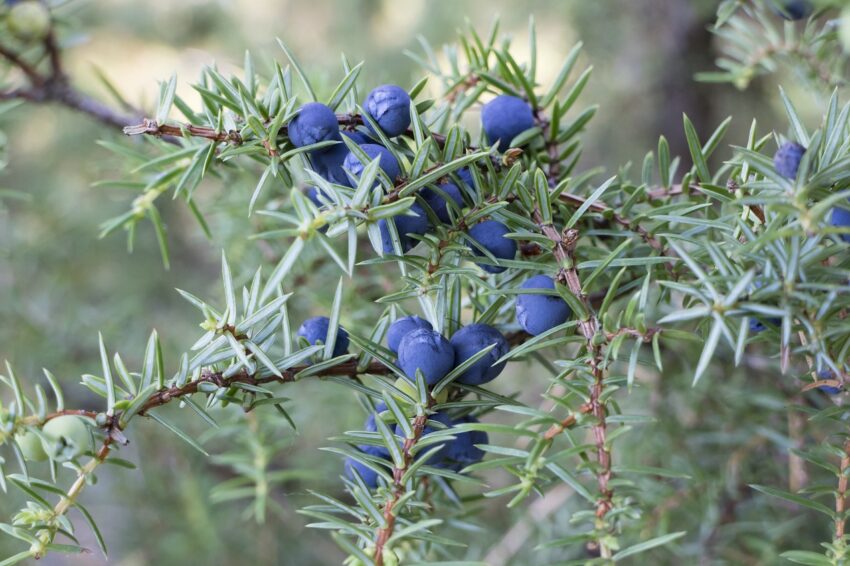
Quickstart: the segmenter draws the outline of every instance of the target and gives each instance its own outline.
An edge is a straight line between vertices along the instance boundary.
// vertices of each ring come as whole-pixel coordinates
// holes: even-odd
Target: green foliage
[[[392,180],[349,139],[342,143],[367,166],[349,188],[321,176],[310,155],[339,141],[294,147],[286,126],[304,101],[327,100],[344,128],[378,130],[358,105],[360,69],[344,56],[335,87],[321,88],[281,41],[287,64],[274,63],[264,76],[246,54],[243,74],[231,77],[209,66],[193,86],[202,101],[196,109],[178,95],[176,76],[161,84],[155,117],[125,128],[127,134],[144,136],[144,145],[102,144],[127,162],[127,177],[103,184],[134,193],[128,211],[102,223],[102,237],[124,229],[132,249],[141,222],[150,222],[166,269],[172,260],[165,211],[181,205],[208,236],[213,230],[196,198],[210,178],[227,187],[237,176],[252,175],[256,188],[241,199],[257,230],[239,237],[273,244],[283,252],[271,266],[233,269],[222,253],[220,298],[209,301],[178,291],[199,313],[201,334],[184,353],[168,359],[154,330],[135,369],[99,337],[100,368],[82,376],[82,385],[101,400],[96,410],[68,409],[61,383],[45,370],[48,388],[19,377],[8,363],[0,382],[6,393],[0,411],[0,440],[10,458],[0,458],[0,487],[22,491],[27,504],[1,529],[26,547],[3,565],[55,552],[83,552],[69,514],[78,510],[106,554],[105,540],[79,496],[105,464],[134,468],[119,456],[137,422],[148,419],[235,474],[211,490],[214,502],[246,501],[245,514],[260,522],[285,511],[270,495],[288,481],[309,476],[307,468],[274,469],[274,457],[293,442],[287,431],[309,426],[293,415],[294,395],[281,393],[300,380],[340,386],[370,414],[383,401],[372,430],[340,430],[325,451],[354,460],[379,476],[374,490],[358,475],[342,479],[346,495],[313,491],[313,502],[299,509],[315,529],[327,531],[353,564],[478,563],[464,550],[487,523],[478,511],[486,498],[513,509],[566,490],[569,527],[540,546],[539,553],[567,564],[611,564],[633,557],[688,557],[691,533],[658,521],[654,512],[705,479],[684,445],[679,461],[661,458],[666,447],[647,433],[655,416],[626,401],[642,393],[648,375],[665,375],[670,365],[687,367],[695,385],[722,388],[726,360],[745,367],[755,359],[777,359],[784,381],[771,395],[751,400],[766,422],[746,423],[787,453],[825,471],[828,482],[788,490],[759,482],[750,491],[818,514],[828,529],[822,549],[786,551],[782,557],[801,564],[846,563],[845,508],[850,452],[845,430],[804,448],[770,427],[776,413],[841,430],[846,427],[844,406],[802,401],[818,385],[844,387],[848,377],[848,262],[844,228],[829,225],[829,212],[850,199],[850,108],[835,89],[816,129],[808,127],[785,92],[779,92],[789,124],[778,133],[752,122],[747,139],[726,141],[730,118],[702,133],[686,115],[683,120],[691,167],[662,138],[634,176],[626,166],[613,176],[581,168],[581,135],[598,108],[580,103],[591,69],[579,69],[581,44],[568,53],[552,85],[539,84],[534,20],[530,21],[528,61],[518,62],[496,24],[483,36],[470,26],[440,58],[424,39],[421,53],[410,56],[429,73],[411,88],[411,129],[395,139],[376,134],[402,166],[403,176]],[[495,325],[513,346],[501,360],[530,369],[528,379],[545,383],[542,400],[524,395],[522,381],[502,388],[461,384],[456,379],[488,350],[454,369],[430,390],[420,372],[414,384],[404,380],[392,353],[381,344],[391,321],[414,306],[446,336],[471,321]],[[761,2],[721,5],[717,31],[735,56],[720,61],[724,79],[743,86],[758,72],[772,71],[780,49],[755,62],[743,52],[765,37],[779,40],[776,21]],[[522,281],[541,272],[556,278],[555,294],[569,303],[574,319],[532,338],[518,328],[512,309]],[[518,135],[502,155],[463,117],[495,93],[522,97],[533,107],[535,126]],[[845,61],[820,18],[786,26],[782,46],[837,71]],[[291,307],[307,286],[321,287],[330,321],[326,344],[295,340]],[[516,260],[474,255],[467,228],[483,218],[505,223],[522,250]],[[458,471],[436,465],[428,459],[459,433],[486,431],[485,459]],[[449,205],[450,222],[441,224],[418,191],[448,178],[463,188],[464,207]],[[434,226],[406,255],[394,219],[416,204],[422,206]],[[769,154],[785,138],[807,147],[795,180],[778,175]],[[190,410],[208,428],[200,438],[162,414],[166,403]],[[355,351],[332,357],[340,322],[349,334]],[[358,278],[376,272],[392,275],[384,289],[358,287]],[[432,416],[441,411],[482,420],[447,428]],[[324,285],[315,275],[325,262],[340,276],[336,286]],[[713,429],[683,437],[714,451]],[[387,220],[395,253],[383,253],[379,221]],[[355,449],[363,445],[385,447],[388,460]],[[496,276],[472,266],[476,263],[509,268]],[[40,441],[49,462],[40,466],[32,438]],[[676,356],[691,344],[701,352],[693,359]],[[308,185],[320,190],[319,206],[305,195]],[[80,432],[91,429],[95,442],[88,450]],[[819,75],[830,86],[842,86],[830,76]]]

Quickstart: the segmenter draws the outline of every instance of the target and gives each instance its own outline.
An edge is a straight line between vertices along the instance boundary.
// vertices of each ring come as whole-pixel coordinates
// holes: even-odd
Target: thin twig
[[[200,384],[205,383],[211,383],[222,388],[226,388],[236,383],[241,383],[251,385],[260,385],[268,383],[288,383],[296,381],[297,374],[311,366],[303,365],[280,371],[281,376],[275,375],[259,377],[244,370],[225,378],[221,372],[203,371],[199,379],[187,383],[181,386],[175,386],[163,389],[153,394],[137,413],[143,415],[152,409],[168,403],[175,399],[196,393]],[[311,375],[311,377],[320,377],[339,376],[355,378],[365,374],[380,375],[390,374],[390,369],[378,362],[373,362],[365,368],[359,368],[356,360],[350,360],[331,367]]]
[[[398,511],[396,507],[407,491],[402,479],[413,460],[411,451],[422,436],[427,422],[427,415],[423,414],[415,418],[413,424],[413,437],[405,439],[402,449],[403,462],[401,467],[393,467],[393,479],[392,492],[384,506],[383,515],[385,526],[378,528],[376,534],[374,560],[375,566],[384,566],[383,554],[385,546],[394,531],[395,522]]]
[[[214,128],[199,126],[188,124],[179,125],[159,124],[154,120],[145,118],[140,124],[122,127],[124,134],[131,136],[144,134],[156,137],[170,136],[171,137],[182,137],[185,135],[207,139],[219,142],[228,142],[239,146],[243,141],[241,135],[236,130],[224,131],[220,131]]]
[[[35,67],[25,60],[15,52],[8,48],[0,44],[0,55],[4,58],[12,65],[21,71],[33,85],[39,85],[43,84],[45,80],[38,72]]]
[[[578,321],[578,327],[585,340],[589,368],[594,380],[590,390],[589,411],[596,420],[591,427],[596,447],[598,468],[596,472],[599,495],[596,505],[596,515],[601,521],[611,509],[613,493],[609,486],[612,475],[611,466],[611,456],[607,442],[606,403],[602,398],[604,391],[604,372],[602,366],[603,355],[600,343],[595,339],[600,326],[592,305],[584,291],[576,268],[575,253],[579,232],[574,229],[568,229],[562,234],[550,223],[545,222],[539,209],[534,209],[533,218],[542,232],[553,244],[553,254],[560,268],[556,278],[568,287],[570,291],[583,305],[585,309],[584,317]],[[599,541],[600,555],[604,558],[611,558],[611,550],[604,542]]]
[[[844,455],[841,459],[837,491],[835,498],[835,509],[836,515],[834,540],[839,541],[844,537],[845,533],[846,518],[844,514],[845,512],[848,484],[848,471],[850,468],[850,440],[846,440],[843,446]]]
[[[117,112],[99,101],[83,93],[73,86],[64,72],[60,48],[52,29],[45,38],[42,46],[49,62],[49,70],[43,73],[39,71],[37,65],[30,63],[6,46],[0,45],[0,56],[8,61],[10,65],[20,70],[27,80],[28,84],[0,92],[0,100],[25,100],[35,103],[56,103],[90,116],[111,127],[121,128],[139,119]]]

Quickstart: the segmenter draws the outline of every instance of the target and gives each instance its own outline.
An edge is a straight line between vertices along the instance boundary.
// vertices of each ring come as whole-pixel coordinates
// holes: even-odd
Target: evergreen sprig
[[[689,474],[625,460],[625,444],[645,442],[631,433],[650,419],[620,407],[648,371],[664,372],[664,360],[687,342],[701,345],[701,355],[690,363],[694,381],[711,378],[726,352],[743,365],[751,352],[778,357],[783,374],[803,377],[787,387],[788,400],[811,419],[845,426],[842,405],[820,409],[797,401],[815,387],[845,388],[848,370],[846,226],[830,224],[830,216],[850,199],[850,109],[834,90],[818,129],[809,129],[783,91],[789,126],[779,134],[752,124],[746,141],[727,143],[728,118],[707,136],[683,117],[689,157],[672,156],[663,136],[634,179],[626,169],[610,177],[580,169],[581,134],[598,109],[577,105],[591,70],[577,71],[581,45],[569,52],[553,85],[539,84],[534,21],[528,62],[518,62],[495,24],[484,38],[470,27],[441,59],[424,39],[421,54],[410,54],[429,74],[410,88],[410,128],[390,138],[357,101],[361,63],[352,66],[344,56],[337,87],[323,94],[282,41],[286,64],[275,63],[268,77],[258,73],[249,55],[239,78],[208,67],[193,87],[202,103],[194,109],[176,93],[176,77],[162,84],[155,114],[123,129],[129,135],[145,136],[145,147],[105,143],[129,162],[128,177],[108,184],[138,192],[129,211],[102,224],[103,236],[124,228],[132,245],[140,221],[151,221],[167,267],[169,259],[167,229],[160,210],[166,193],[186,204],[204,232],[212,232],[195,197],[211,176],[224,182],[246,172],[258,180],[242,205],[260,226],[248,239],[267,243],[281,254],[273,268],[235,275],[222,258],[222,303],[214,305],[182,290],[180,294],[201,311],[203,333],[169,372],[155,331],[146,345],[143,366],[134,372],[100,340],[101,368],[81,383],[104,401],[99,410],[66,409],[60,381],[45,371],[54,399],[39,384],[25,385],[9,365],[0,382],[12,400],[0,409],[0,442],[9,446],[16,462],[0,461],[2,486],[19,488],[30,501],[2,530],[30,546],[1,565],[52,552],[82,552],[67,514],[78,509],[107,551],[93,517],[78,499],[102,464],[133,465],[117,457],[135,420],[149,417],[204,454],[205,445],[163,417],[158,408],[174,402],[198,414],[214,432],[248,450],[216,456],[241,476],[214,489],[214,499],[252,499],[250,513],[264,521],[272,487],[294,476],[269,469],[271,455],[288,443],[265,443],[269,404],[294,428],[282,390],[301,379],[320,378],[347,386],[375,421],[373,429],[341,432],[328,449],[376,475],[374,488],[359,471],[343,479],[348,500],[315,491],[316,503],[300,510],[334,538],[353,564],[411,564],[455,560],[464,543],[457,531],[478,529],[473,511],[479,498],[501,498],[509,508],[562,489],[574,494],[568,537],[551,540],[543,548],[564,548],[571,563],[610,564],[664,546],[675,552],[686,533],[657,526],[651,506],[666,480],[688,483]],[[544,398],[530,400],[457,379],[490,351],[485,349],[429,386],[422,371],[406,376],[393,352],[381,345],[390,324],[415,301],[434,329],[449,336],[470,321],[496,326],[511,348],[494,364],[536,362],[528,379],[545,383]],[[746,53],[762,36],[777,39],[776,19],[762,4],[736,1],[722,5],[717,30],[734,55],[721,61],[722,78],[744,86],[757,72],[770,71],[779,55],[798,54],[825,84],[838,87],[843,55],[822,45],[831,37],[815,15],[798,37],[793,23],[763,57]],[[832,473],[836,484],[792,492],[757,484],[751,489],[828,516],[832,532],[821,553],[794,550],[783,557],[804,564],[843,564],[847,551],[845,498],[850,457],[845,433],[792,453]],[[327,335],[318,344],[294,337],[288,306],[305,283],[315,285],[312,258],[336,264],[342,277],[333,290]],[[319,100],[320,93],[341,130],[371,137],[403,167],[394,177],[350,138],[301,146],[289,134],[302,103]],[[531,109],[533,124],[510,140],[507,149],[460,124],[465,114],[496,94],[521,98]],[[533,337],[515,321],[515,299],[536,294],[564,299],[571,318]],[[64,417],[83,418],[92,437],[49,453],[49,481],[30,474],[26,442],[56,448],[48,429]],[[391,288],[368,292],[383,311],[368,323],[347,314],[349,293],[359,294],[356,273],[395,272]],[[433,459],[450,443],[471,432],[489,433],[493,439],[475,445],[487,458],[455,469]],[[520,251],[514,259],[498,257],[469,234],[482,219],[501,222]],[[358,176],[347,170],[345,179],[324,174],[316,155],[341,145],[364,166]],[[794,178],[783,176],[771,156],[775,147],[791,140],[805,150]],[[423,189],[439,190],[445,180],[460,187],[461,202],[446,200],[446,222],[423,196]],[[398,225],[417,206],[433,227],[425,234],[404,235]],[[539,273],[553,276],[554,290],[524,290],[522,280]],[[342,319],[357,353],[334,355]],[[500,486],[487,486],[478,473],[498,469],[511,479]],[[449,427],[439,419],[445,413],[476,419]],[[70,487],[61,487],[60,463],[75,475]],[[363,446],[382,448],[387,458],[359,449]],[[471,263],[504,271],[486,275]],[[383,221],[392,247],[384,248]],[[25,73],[35,89],[39,74]],[[832,508],[818,499],[834,496]]]

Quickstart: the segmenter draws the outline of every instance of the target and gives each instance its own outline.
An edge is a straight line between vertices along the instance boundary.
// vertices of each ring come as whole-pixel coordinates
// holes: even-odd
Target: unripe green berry
[[[382,553],[383,562],[384,566],[399,566],[399,559],[395,552],[389,549],[384,549]]]
[[[37,434],[29,430],[15,434],[15,439],[24,457],[28,461],[42,461],[47,460],[48,456],[44,449],[42,441]]]
[[[9,30],[13,36],[23,41],[39,41],[45,38],[49,32],[51,23],[49,10],[45,5],[38,1],[33,0],[19,3],[12,7],[7,16],[7,23]]]
[[[416,385],[409,380],[404,378],[398,378],[394,384],[396,388],[404,393],[414,400],[418,400],[418,391]]]
[[[417,386],[409,380],[404,378],[398,378],[394,384],[396,388],[400,390],[416,401],[420,401]],[[446,402],[448,395],[448,389],[444,388],[440,393],[435,396],[435,403],[440,404]],[[410,415],[415,414],[415,408],[410,407],[410,411],[404,411]],[[401,401],[405,401],[397,396],[395,397]]]
[[[65,461],[74,459],[84,454],[91,446],[91,436],[87,424],[79,417],[71,415],[63,415],[50,420],[44,426],[43,431],[49,442],[47,452],[50,457],[58,461]]]

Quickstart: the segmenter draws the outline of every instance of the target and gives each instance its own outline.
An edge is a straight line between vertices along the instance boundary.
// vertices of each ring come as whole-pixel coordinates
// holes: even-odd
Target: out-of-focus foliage
[[[581,99],[600,103],[577,174],[604,164],[607,174],[570,187],[588,196],[610,175],[621,174],[602,201],[622,203],[650,186],[670,185],[663,149],[644,161],[646,151],[664,133],[675,155],[698,161],[692,173],[682,164],[675,181],[702,181],[703,190],[664,210],[638,205],[658,233],[686,235],[678,254],[719,267],[709,278],[682,265],[678,275],[696,290],[689,308],[716,301],[715,292],[734,303],[746,290],[737,284],[757,274],[780,272],[789,286],[808,278],[818,282],[790,297],[778,284],[759,291],[757,300],[785,310],[748,305],[698,329],[713,342],[701,381],[690,387],[704,344],[680,340],[659,354],[664,371],[655,371],[651,344],[643,347],[639,365],[628,364],[633,340],[619,354],[627,362],[611,377],[613,428],[641,427],[616,445],[614,489],[623,524],[642,513],[640,532],[626,531],[629,543],[680,530],[689,534],[668,547],[640,556],[655,563],[712,562],[777,563],[786,549],[820,550],[817,542],[831,538],[830,525],[812,511],[750,489],[749,484],[832,495],[831,463],[842,411],[817,390],[800,394],[799,375],[780,376],[779,341],[789,342],[794,316],[813,302],[827,306],[840,299],[845,269],[822,270],[818,263],[835,248],[821,227],[825,210],[807,211],[841,180],[826,173],[832,160],[847,158],[843,141],[825,142],[846,131],[846,123],[827,119],[820,139],[812,133],[822,113],[838,116],[801,87],[787,89],[807,127],[789,124],[772,84],[786,67],[777,64],[746,93],[691,84],[693,73],[706,70],[713,56],[711,35],[695,45],[674,36],[680,28],[701,30],[711,21],[714,6],[675,2],[565,2],[497,3],[280,2],[93,2],[66,13],[91,35],[67,53],[83,88],[105,96],[87,62],[95,62],[128,97],[155,115],[153,84],[174,72],[188,80],[215,58],[223,75],[243,76],[243,51],[249,47],[259,74],[273,77],[272,61],[287,62],[272,38],[279,35],[305,68],[314,88],[325,100],[343,74],[338,52],[366,62],[358,81],[362,86],[392,81],[410,88],[421,74],[403,52],[424,53],[414,36],[422,33],[434,46],[452,40],[464,14],[482,31],[499,8],[518,60],[528,61],[527,10],[537,17],[539,83],[550,86],[566,53],[578,38],[586,43],[578,70],[590,62],[597,68]],[[11,156],[0,180],[0,354],[10,359],[18,376],[41,383],[40,366],[49,367],[66,387],[66,406],[100,410],[102,401],[72,384],[98,360],[98,330],[131,368],[143,368],[149,328],[158,327],[169,376],[178,371],[179,357],[201,334],[198,312],[172,288],[189,289],[223,313],[229,300],[219,281],[219,249],[224,248],[240,291],[261,263],[268,274],[287,247],[245,237],[269,229],[268,219],[246,213],[263,167],[250,164],[204,180],[194,193],[211,229],[211,241],[205,240],[191,212],[164,192],[158,199],[168,235],[171,271],[164,271],[151,223],[140,223],[131,257],[119,236],[95,239],[103,222],[126,212],[135,193],[91,184],[106,179],[133,179],[124,160],[93,142],[98,138],[132,151],[148,151],[140,142],[122,140],[84,118],[58,108],[25,107],[0,116]],[[315,449],[361,426],[363,409],[342,383],[306,381],[284,387],[286,418],[267,407],[246,417],[236,405],[216,413],[217,429],[196,412],[168,407],[161,414],[215,455],[211,461],[154,423],[135,422],[130,445],[120,456],[137,464],[138,470],[103,470],[84,500],[103,529],[113,557],[126,557],[127,563],[337,563],[342,555],[326,533],[303,528],[309,519],[294,511],[317,502],[309,490],[344,499],[338,457]],[[527,502],[505,511],[506,496],[481,500],[478,487],[463,492],[486,519],[486,530],[472,526],[465,516],[450,517],[447,530],[470,547],[446,555],[497,564],[549,563],[570,558],[584,560],[583,537],[573,538],[593,503],[572,492],[576,482],[560,469],[541,483],[548,496],[535,499],[530,467],[511,461],[513,473],[484,469],[487,483],[512,495],[519,476]],[[309,315],[334,312],[334,289],[340,269],[320,247],[309,245],[299,257],[287,309],[293,324]],[[824,140],[809,173],[823,181],[801,189],[803,205],[788,196],[789,184],[776,179],[765,159],[745,150],[728,150],[729,143],[767,154],[772,150],[771,129],[804,142]],[[358,267],[358,275],[336,302],[348,328],[370,328],[384,311],[372,301],[399,289],[398,274],[392,263],[384,269]],[[555,368],[540,357],[529,364],[515,364],[491,389],[537,407]],[[785,316],[786,321],[743,351],[736,324],[753,315]],[[689,112],[702,142],[726,114],[736,114],[721,146],[689,144],[681,128],[681,111]],[[633,316],[637,307],[655,321],[658,295],[638,293],[640,282],[629,284],[635,304],[611,316]],[[290,207],[290,187],[278,181],[266,187],[259,202],[268,210]],[[513,424],[528,417],[519,430],[549,421],[516,410],[488,420]],[[491,445],[529,449],[510,432],[492,428]],[[814,348],[806,351],[820,364],[841,365],[847,354]],[[19,494],[11,490],[0,503],[4,519],[20,507]],[[727,177],[752,184],[730,198],[722,186]],[[754,221],[749,206],[762,206],[773,214],[766,227]],[[75,521],[83,547],[97,548],[84,520]],[[805,425],[801,412],[784,410],[791,401],[801,403],[819,425]],[[820,330],[815,317],[792,328],[814,338]],[[598,243],[610,236],[604,227],[582,218]],[[201,101],[181,80],[178,92],[196,110]],[[21,547],[2,538],[0,555],[10,555]],[[477,133],[477,110],[461,122]],[[784,24],[761,8],[758,16],[781,28]],[[608,249],[582,257],[585,262],[601,261]],[[560,345],[558,359],[570,359],[571,347]],[[738,248],[737,237],[765,244]],[[642,166],[616,168],[630,158]],[[748,36],[759,42],[758,30],[747,27]],[[789,254],[772,239],[794,246]],[[363,240],[360,258],[372,253]],[[611,332],[623,319],[606,321]],[[671,71],[666,61],[684,61]],[[841,338],[829,327],[829,341]]]

